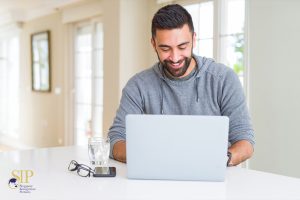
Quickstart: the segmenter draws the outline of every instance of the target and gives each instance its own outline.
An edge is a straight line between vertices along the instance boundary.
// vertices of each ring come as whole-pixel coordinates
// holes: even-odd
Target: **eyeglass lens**
[[[69,165],[68,170],[71,171],[75,171],[77,170],[78,175],[84,177],[90,176],[90,173],[93,173],[93,170],[88,166],[83,164],[79,164],[74,160],[72,160]]]
[[[79,165],[76,161],[72,160],[69,165],[68,169],[69,171],[73,171],[77,170],[78,166]]]
[[[88,169],[79,167],[77,171],[78,175],[83,176],[83,177],[90,176],[90,170]]]

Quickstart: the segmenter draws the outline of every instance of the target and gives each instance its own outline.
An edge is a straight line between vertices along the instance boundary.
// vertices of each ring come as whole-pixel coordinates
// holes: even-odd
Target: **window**
[[[74,81],[75,89],[74,106],[75,116],[74,120],[75,140],[75,144],[86,144],[88,137],[94,134],[102,135],[102,124],[103,102],[103,32],[102,23],[98,22],[91,22],[91,23],[76,25],[75,34],[75,54],[74,56],[75,60]]]
[[[197,42],[196,47],[194,50],[195,54],[207,57],[213,58],[213,28],[214,22],[213,24],[214,19],[213,10],[213,2],[212,1],[208,2],[200,3],[196,4],[192,4],[185,7],[191,15],[193,19],[194,28],[196,33],[196,38]]]
[[[209,1],[200,1],[197,3],[186,5],[185,7],[192,16],[194,24],[195,31],[197,35],[197,45],[193,52],[196,54],[202,56],[214,58],[215,60],[224,64],[232,68],[236,72],[240,79],[242,84],[244,84],[244,44],[245,36],[244,32],[245,16],[245,0],[213,0]],[[217,9],[218,13],[214,13]],[[218,6],[218,9],[214,8]]]
[[[0,134],[11,137],[18,138],[19,122],[19,40],[18,36],[10,36],[8,37],[4,37],[0,38]]]
[[[228,0],[221,2],[223,3],[222,7],[223,14],[222,12],[221,30],[219,35],[220,39],[219,38],[220,44],[220,56],[219,60],[228,66],[232,67],[235,72],[239,75],[241,82],[243,85],[244,73],[244,40],[245,36],[244,34],[245,12],[245,0]]]

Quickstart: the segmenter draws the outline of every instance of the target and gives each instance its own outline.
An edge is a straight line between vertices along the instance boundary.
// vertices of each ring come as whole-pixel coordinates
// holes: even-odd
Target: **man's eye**
[[[186,49],[187,46],[185,45],[183,46],[179,46],[179,49],[182,50]]]
[[[162,51],[165,52],[166,52],[170,50],[167,48],[161,48]]]

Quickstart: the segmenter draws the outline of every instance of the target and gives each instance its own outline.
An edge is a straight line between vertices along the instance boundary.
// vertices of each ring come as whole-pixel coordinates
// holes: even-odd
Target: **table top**
[[[4,152],[0,153],[0,198],[5,197],[5,199],[81,199],[90,197],[100,199],[203,199],[300,199],[300,179],[236,167],[227,168],[225,182],[182,181],[154,180],[135,180],[127,179],[126,174],[126,164],[111,160],[108,165],[117,167],[117,176],[113,178],[105,178],[83,177],[78,176],[76,172],[69,172],[67,168],[71,160],[75,160],[79,163],[89,165],[87,147],[79,146],[64,147],[46,148],[29,150]],[[12,173],[19,176],[22,175],[22,179],[24,183],[19,183],[18,187],[14,189],[8,186],[9,180],[13,177]]]

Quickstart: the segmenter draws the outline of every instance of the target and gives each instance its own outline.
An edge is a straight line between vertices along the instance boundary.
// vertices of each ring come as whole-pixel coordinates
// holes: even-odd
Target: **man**
[[[216,63],[211,59],[193,55],[192,51],[196,44],[196,37],[191,16],[182,6],[176,4],[174,5],[168,5],[160,9],[154,16],[152,22],[152,37],[151,42],[157,54],[159,62],[149,69],[137,74],[129,80],[123,91],[120,105],[113,123],[109,131],[109,135],[111,142],[111,149],[110,156],[115,159],[122,162],[126,162],[126,150],[125,117],[128,114],[166,114],[199,115],[221,115],[228,116],[230,120],[229,129],[229,147],[228,151],[230,155],[228,165],[237,165],[242,162],[251,157],[253,152],[254,136],[242,87],[236,74],[229,68],[221,64]]]

